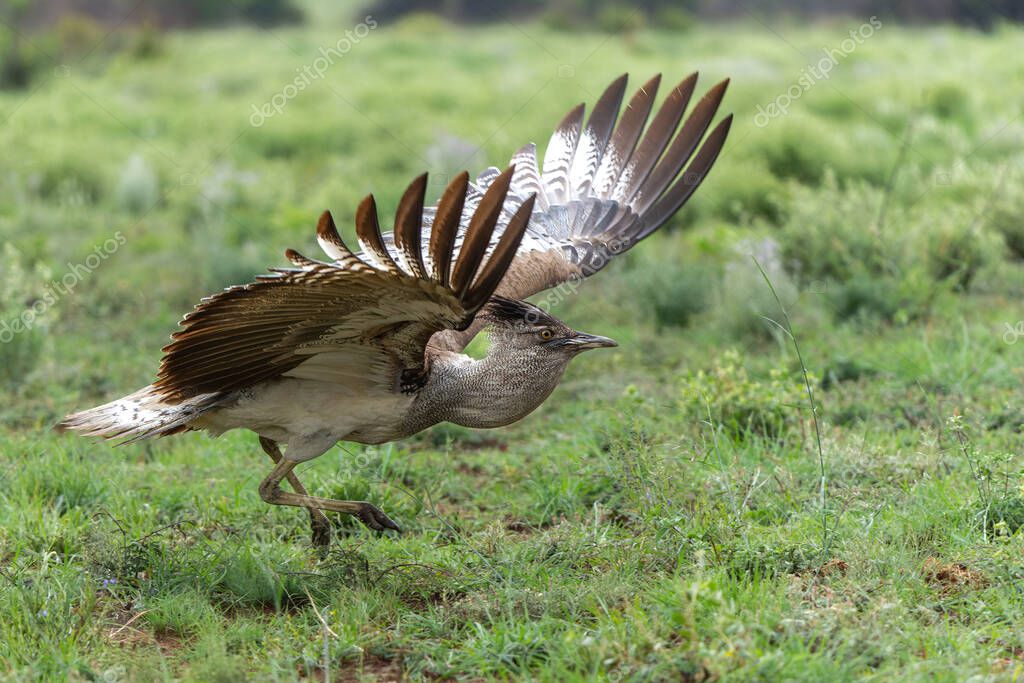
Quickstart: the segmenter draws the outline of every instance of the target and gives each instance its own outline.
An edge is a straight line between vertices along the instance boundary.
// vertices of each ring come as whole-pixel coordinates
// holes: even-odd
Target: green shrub
[[[229,2],[221,2],[217,0],[180,0],[167,10],[172,18],[179,19],[183,18],[190,23],[200,25],[215,25],[243,21],[266,27],[283,24],[300,22],[304,14],[292,0],[233,0]]]
[[[698,22],[694,15],[684,9],[673,6],[664,6],[657,9],[654,13],[651,25],[651,29],[669,32],[677,34],[688,33],[692,31],[698,26]]]
[[[613,4],[604,8],[598,13],[596,21],[597,26],[602,32],[617,35],[631,34],[644,28],[646,16],[641,10],[628,4],[624,5]]]
[[[88,15],[72,11],[63,15],[50,27],[41,30],[31,31],[20,24],[17,10],[14,16],[6,16],[6,21],[0,22],[0,89],[23,89],[29,87],[34,81],[52,74],[64,75],[71,64],[77,65],[85,58],[96,53],[108,54],[119,50],[124,45],[119,31],[113,31]],[[17,35],[8,27],[20,26]],[[5,11],[0,7],[0,19],[5,19]]]
[[[991,504],[987,517],[991,531],[998,535],[1000,531],[1000,525],[1006,530],[1002,533],[1014,534],[1024,527],[1024,495],[1013,495],[999,498]]]
[[[811,98],[807,103],[808,110],[821,118],[832,121],[854,121],[863,116],[863,111],[858,103],[843,93],[834,92],[815,93],[815,97]]]
[[[882,192],[861,182],[840,189],[834,174],[828,172],[820,189],[799,188],[794,192],[789,216],[778,235],[784,262],[803,283],[834,280],[845,282],[859,275],[876,276],[898,272],[906,246],[906,231],[888,231],[884,234],[872,223],[882,201]]]
[[[97,203],[104,196],[105,179],[96,166],[76,159],[65,158],[45,161],[40,174],[30,177],[30,186],[39,197],[56,203],[77,205]]]
[[[700,200],[686,210],[677,215],[676,221],[698,221],[701,217],[709,215],[721,218],[732,223],[747,224],[763,221],[772,225],[779,225],[783,220],[790,192],[788,184],[778,177],[759,160],[744,159],[734,160],[726,158],[719,161],[720,167],[715,169],[709,182],[702,187]]]
[[[577,18],[564,8],[559,6],[555,6],[545,11],[541,16],[541,21],[545,27],[553,31],[567,32],[576,29],[580,23]]]
[[[28,41],[13,35],[4,27],[0,25],[0,89],[15,90],[22,90],[29,87],[38,74],[43,73],[47,67],[52,68],[56,66],[48,56],[48,50],[52,45],[41,37]],[[46,43],[45,47],[41,43]]]
[[[937,290],[935,282],[920,267],[900,276],[861,274],[855,275],[845,282],[830,282],[825,290],[826,299],[835,318],[842,321],[858,319],[865,320],[877,320],[902,324],[921,317],[928,311]]]
[[[924,243],[927,247],[927,261],[930,272],[936,280],[949,281],[959,290],[967,289],[980,270],[997,259],[998,246],[990,232],[982,230],[970,212],[962,211],[935,226],[925,237]]]
[[[836,159],[840,153],[834,138],[815,121],[802,116],[801,120],[782,119],[771,123],[764,142],[757,146],[773,175],[780,178],[793,179],[805,184],[816,185],[821,182],[830,159]]]
[[[849,126],[845,135],[837,137],[833,123],[814,116],[791,110],[787,115],[770,120],[750,141],[752,155],[763,159],[771,173],[781,179],[792,179],[811,186],[822,183],[830,169],[841,181],[866,180],[874,184],[882,184],[888,175],[895,152],[889,134],[874,125]],[[801,102],[791,105],[795,108],[804,106]]]
[[[783,544],[778,546],[766,544],[754,546],[739,546],[727,549],[725,555],[728,559],[728,566],[730,574],[741,577],[773,578],[781,574],[800,574],[811,569],[820,556],[816,549],[808,545]]]
[[[826,390],[847,382],[855,382],[866,377],[872,377],[878,373],[873,367],[854,357],[839,354],[831,359],[823,370],[823,376],[820,384],[821,388]]]
[[[628,267],[620,270],[618,285],[621,289],[620,295],[637,302],[640,314],[653,320],[657,328],[684,327],[713,305],[718,281],[721,277],[721,268],[714,252],[724,240],[731,240],[731,235],[714,232],[663,232],[651,237],[651,243],[657,246],[652,249],[634,249],[623,260]]]
[[[925,94],[925,104],[932,113],[939,118],[945,120],[954,119],[962,123],[968,123],[970,119],[971,105],[969,93],[960,85],[956,83],[944,83],[931,87]]]
[[[159,28],[147,21],[138,29],[134,33],[129,45],[128,52],[135,60],[144,60],[156,58],[165,52],[164,37]]]
[[[169,595],[159,596],[148,602],[147,622],[158,632],[167,632],[185,637],[194,635],[215,618],[215,613],[207,597],[197,591],[186,590]]]
[[[865,183],[850,183],[841,188],[830,172],[818,190],[796,187],[788,216],[779,233],[785,263],[803,285],[820,285],[838,320],[865,317],[904,322],[926,313],[939,289],[951,287],[960,290],[968,288],[982,270],[1000,259],[1000,238],[977,219],[975,207],[955,206],[941,200],[909,210],[889,197],[889,207],[881,226],[877,221],[886,193]],[[1013,223],[1002,214],[992,214],[1012,236]]]
[[[109,30],[88,15],[72,12],[62,16],[57,22],[53,30],[60,45],[62,56],[67,57],[76,57],[86,55],[98,46],[102,44]]]
[[[779,368],[771,368],[767,381],[752,380],[742,365],[740,355],[734,351],[726,351],[708,372],[700,371],[687,377],[682,384],[681,408],[695,419],[707,421],[709,417],[716,427],[721,427],[731,438],[740,441],[754,435],[775,439],[780,438],[790,426],[798,421],[800,404],[805,398],[802,380]]]
[[[1018,261],[1024,260],[1024,218],[1020,212],[998,209],[990,219],[990,223],[997,233],[1001,235],[1007,248],[1009,256]]]
[[[827,293],[828,300],[837,319],[842,320],[865,317],[875,317],[888,321],[894,320],[900,307],[899,303],[893,295],[893,291],[898,287],[898,282],[895,278],[866,275],[858,275],[845,282],[832,284]]]
[[[988,214],[985,221],[985,226],[994,233],[1001,236],[1007,249],[1009,256],[1015,260],[1024,260],[1024,193],[1017,193],[1015,184],[1014,193],[997,201]]]
[[[680,264],[675,266],[633,268],[626,276],[631,296],[650,305],[657,328],[686,326],[696,316],[709,308],[713,298],[715,284],[721,275],[719,269],[711,264],[704,262]]]
[[[31,268],[24,266],[21,254],[10,244],[4,244],[3,260],[6,265],[0,281],[0,386],[12,388],[19,386],[38,364],[44,351],[47,300],[44,296],[43,288],[50,275],[47,269],[39,265]]]
[[[788,307],[795,302],[798,295],[797,287],[783,267],[778,243],[774,239],[766,238],[761,240],[743,240],[734,246],[732,257],[725,263],[722,277],[716,293],[715,304],[711,318],[713,325],[730,338],[749,338],[765,340],[775,338],[779,333],[778,328],[770,321],[780,318],[779,304],[775,295]],[[760,270],[763,269],[771,282],[770,288]]]

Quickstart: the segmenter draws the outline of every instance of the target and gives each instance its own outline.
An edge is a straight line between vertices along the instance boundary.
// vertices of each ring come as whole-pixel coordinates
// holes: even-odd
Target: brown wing
[[[318,240],[334,263],[311,260],[291,250],[285,253],[296,268],[277,269],[253,283],[230,288],[205,300],[183,319],[161,363],[154,389],[170,401],[200,394],[237,391],[290,372],[307,363],[317,371],[301,374],[330,381],[337,374],[361,373],[370,381],[396,390],[403,370],[422,368],[427,340],[441,329],[465,329],[492,294],[520,245],[534,202],[531,196],[520,203],[492,248],[491,239],[506,198],[514,169],[510,167],[495,180],[475,207],[457,258],[452,256],[458,220],[441,220],[430,235],[425,263],[421,241],[425,175],[413,182],[401,199],[396,217],[395,255],[383,243],[373,195],[364,199],[357,212],[357,235],[364,250],[360,258],[345,246],[328,212],[322,215],[318,227]],[[450,184],[437,208],[440,214],[458,216],[469,184],[465,173]]]

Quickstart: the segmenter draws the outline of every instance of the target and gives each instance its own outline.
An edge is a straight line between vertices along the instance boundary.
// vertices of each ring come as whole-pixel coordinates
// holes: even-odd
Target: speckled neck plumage
[[[484,359],[476,360],[461,354],[441,353],[433,360],[429,378],[418,394],[412,408],[406,417],[406,427],[411,434],[440,422],[446,421],[472,428],[489,428],[508,425],[525,417],[544,401],[558,384],[566,367],[571,359],[571,355],[550,353],[539,347],[518,348],[495,339]]]

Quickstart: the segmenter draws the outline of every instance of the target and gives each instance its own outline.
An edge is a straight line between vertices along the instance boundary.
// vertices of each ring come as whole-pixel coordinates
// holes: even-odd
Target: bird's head
[[[539,354],[549,354],[570,358],[583,351],[596,348],[614,347],[618,344],[612,339],[575,330],[536,306],[527,302],[494,295],[482,313],[482,317],[490,323],[492,341],[502,347],[533,351]]]

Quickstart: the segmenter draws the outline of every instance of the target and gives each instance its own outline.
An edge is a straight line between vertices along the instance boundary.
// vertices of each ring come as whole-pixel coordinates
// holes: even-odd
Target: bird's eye
[[[553,336],[553,332],[549,329],[544,329],[539,332],[540,339],[544,341],[552,340]]]

